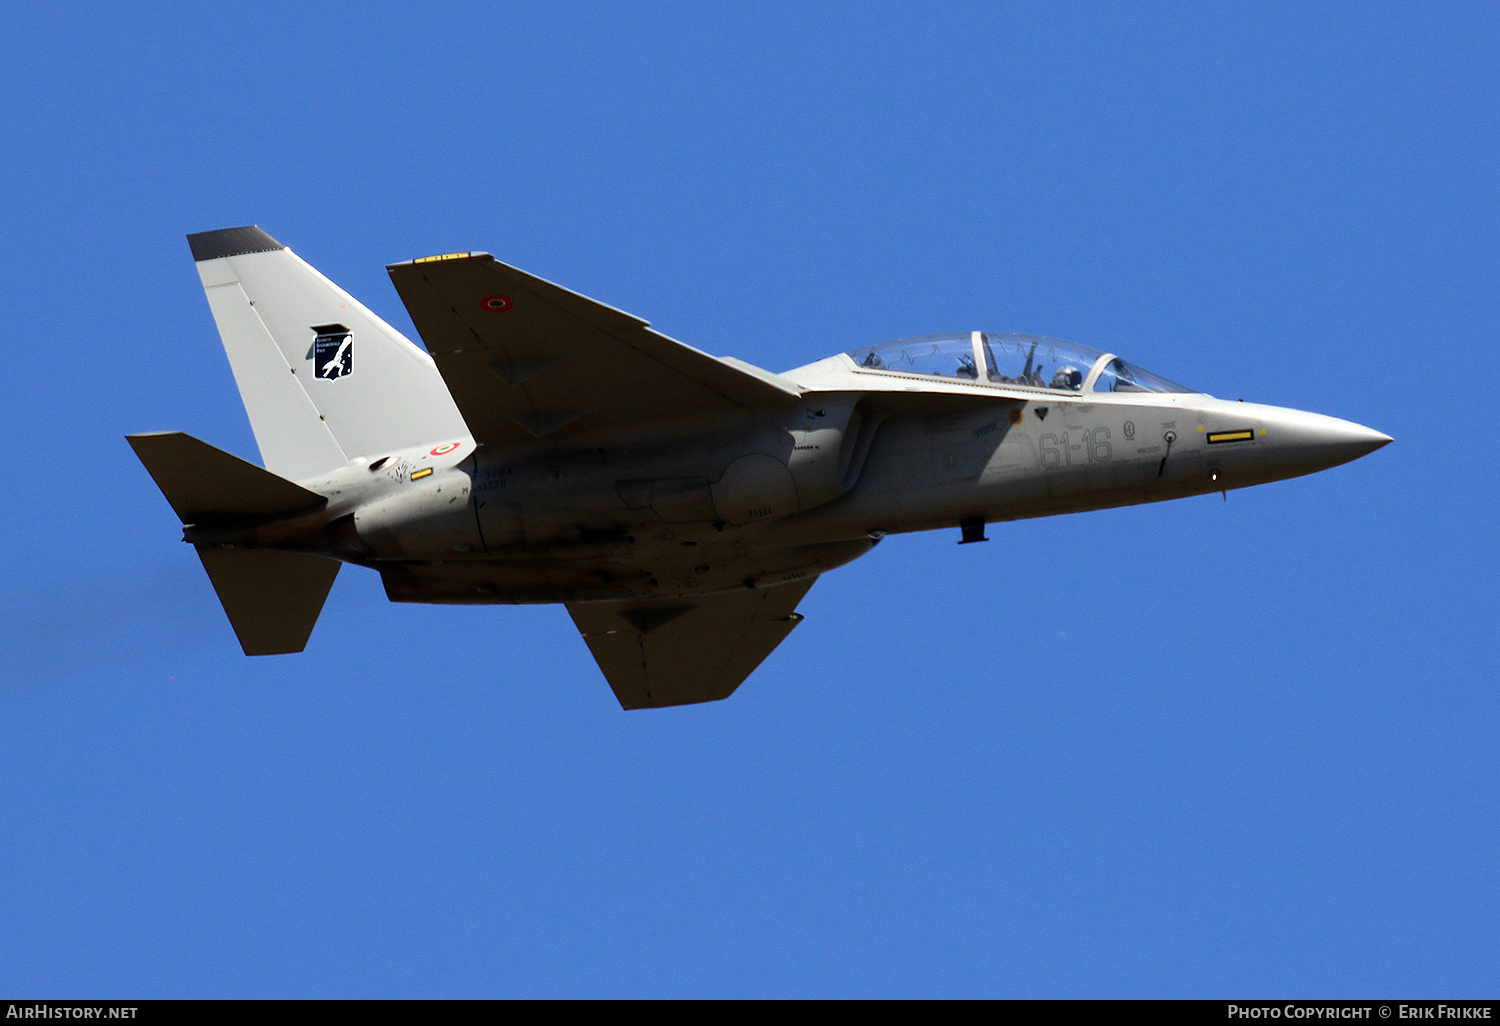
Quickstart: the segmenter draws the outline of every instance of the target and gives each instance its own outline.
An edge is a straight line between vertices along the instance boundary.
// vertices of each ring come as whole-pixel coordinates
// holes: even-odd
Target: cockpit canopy
[[[1188,393],[1195,391],[1105,353],[1063,340],[1021,334],[972,332],[917,336],[850,351],[846,354],[862,369],[933,375],[971,381],[1076,392],[1133,392]]]

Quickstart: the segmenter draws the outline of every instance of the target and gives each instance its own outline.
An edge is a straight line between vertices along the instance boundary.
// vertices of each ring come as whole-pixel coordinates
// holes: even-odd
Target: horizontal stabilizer
[[[202,545],[197,552],[246,655],[261,655],[301,652],[305,647],[341,565],[335,560],[301,553]]]
[[[816,578],[762,590],[754,589],[693,598],[577,603],[566,606],[623,708],[634,709],[699,703],[724,699],[780,644],[802,618],[794,609]]]
[[[194,524],[217,519],[267,517],[315,508],[327,502],[324,497],[182,432],[160,432],[126,436],[130,444],[184,524]]]

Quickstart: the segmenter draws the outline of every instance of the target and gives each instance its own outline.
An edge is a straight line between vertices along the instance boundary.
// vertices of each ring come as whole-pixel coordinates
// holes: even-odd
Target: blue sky
[[[1483,402],[1497,357],[1499,13],[1487,4],[612,4],[15,6],[0,44],[0,213],[9,385],[0,418],[11,460],[0,495],[0,992],[20,996],[1495,996],[1500,952],[1495,426]],[[956,547],[956,532],[898,537],[818,583],[800,609],[808,619],[729,702],[624,715],[562,609],[391,606],[373,573],[345,570],[304,655],[245,659],[168,507],[121,439],[127,431],[182,429],[253,460],[257,454],[182,234],[258,222],[403,330],[411,329],[383,266],[428,253],[476,248],[633,313],[694,346],[777,369],[902,335],[977,328],[1070,337],[1219,395],[1310,409],[1371,425],[1397,440],[1367,459],[1316,476],[1215,497],[991,527],[989,545]]]

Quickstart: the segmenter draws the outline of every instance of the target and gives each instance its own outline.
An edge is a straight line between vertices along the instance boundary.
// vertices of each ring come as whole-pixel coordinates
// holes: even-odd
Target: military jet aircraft
[[[963,543],[983,542],[988,523],[1213,493],[1310,473],[1353,460],[1390,442],[1389,436],[1351,422],[1297,410],[1211,398],[1110,354],[1051,338],[979,331],[931,335],[867,346],[777,374],[730,357],[714,357],[650,330],[646,322],[473,251],[420,258],[387,268],[427,348],[421,349],[262,230],[252,226],[189,235],[191,249],[266,468],[262,469],[179,431],[127,437],[184,525],[247,655],[301,652],[342,563],[376,569],[396,603],[564,603],[624,709],[668,706],[725,699],[802,620],[794,608],[821,574],[863,555],[887,534],[953,527]]]

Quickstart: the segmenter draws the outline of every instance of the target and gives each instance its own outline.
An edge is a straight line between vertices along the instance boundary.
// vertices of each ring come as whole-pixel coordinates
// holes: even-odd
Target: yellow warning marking
[[[1254,439],[1254,433],[1251,429],[1234,431],[1210,433],[1207,440],[1209,444],[1250,440]]]
[[[1197,426],[1197,431],[1202,432],[1206,430],[1204,425],[1201,424]]]
[[[1258,429],[1257,434],[1262,437],[1266,436],[1266,429]]]
[[[428,476],[432,474],[434,468],[429,467],[413,472],[410,480],[415,481]]]
[[[429,256],[415,259],[411,262],[417,264],[465,258],[471,257],[472,252],[461,252],[446,254]]]

